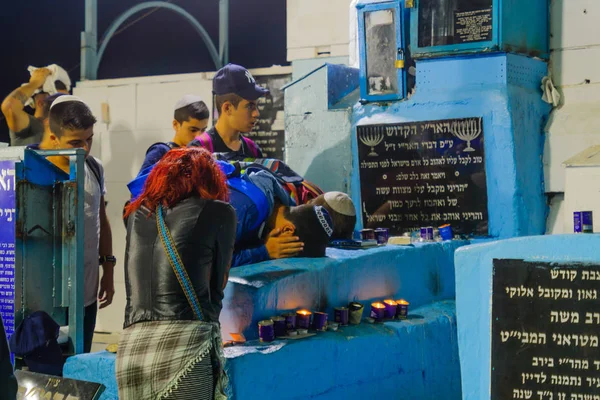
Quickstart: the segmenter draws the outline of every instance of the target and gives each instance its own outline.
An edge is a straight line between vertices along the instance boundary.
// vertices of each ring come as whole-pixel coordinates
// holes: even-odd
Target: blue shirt
[[[156,143],[149,147],[146,153],[144,161],[140,169],[140,173],[149,167],[154,165],[161,160],[164,155],[173,148],[179,148],[180,146],[173,142],[165,143]]]
[[[272,212],[276,197],[283,205],[293,205],[293,201],[272,175],[262,172],[255,173],[251,172],[238,176],[235,165],[222,161],[217,161],[218,165],[228,178],[228,185],[230,196],[230,203],[236,211],[237,220],[236,235],[236,243],[232,260],[232,267],[265,261],[270,258],[263,241],[260,237],[265,223]],[[128,184],[133,198],[137,197],[142,191],[146,179],[154,165],[149,165],[146,169],[142,170],[135,179]]]

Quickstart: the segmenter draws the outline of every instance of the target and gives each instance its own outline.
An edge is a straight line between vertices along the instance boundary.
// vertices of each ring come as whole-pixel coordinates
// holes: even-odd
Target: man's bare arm
[[[14,132],[18,132],[21,131],[29,126],[29,116],[24,110],[25,103],[33,94],[38,88],[42,87],[46,79],[50,73],[49,69],[43,68],[33,72],[29,83],[16,89],[7,96],[2,103],[1,108],[2,112],[6,118],[7,124],[10,130]]]

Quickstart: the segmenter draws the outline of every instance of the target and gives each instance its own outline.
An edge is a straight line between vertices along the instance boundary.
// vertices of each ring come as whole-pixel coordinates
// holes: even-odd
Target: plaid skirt
[[[219,324],[196,321],[157,321],[137,323],[124,330],[120,339],[116,363],[116,374],[120,400],[159,399],[170,399],[227,400],[224,389],[227,385],[227,377],[223,369],[224,359]]]

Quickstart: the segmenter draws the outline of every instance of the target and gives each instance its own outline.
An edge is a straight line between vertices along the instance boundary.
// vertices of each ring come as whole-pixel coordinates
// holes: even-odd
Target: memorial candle
[[[370,317],[374,319],[376,323],[377,322],[381,322],[383,319],[385,315],[385,305],[380,302],[376,302],[371,304],[371,312]]]
[[[348,308],[344,307],[339,307],[334,309],[334,320],[341,325],[344,326],[348,325],[349,319],[349,312]]]
[[[349,323],[353,325],[357,325],[361,323],[362,315],[364,310],[364,306],[360,303],[356,302],[351,302],[348,307],[349,311]]]
[[[298,310],[296,314],[296,324],[297,328],[308,329],[310,325],[310,319],[312,314],[310,311],[306,310]]]
[[[274,332],[276,337],[281,337],[286,335],[286,322],[285,318],[281,316],[276,316],[278,317],[273,317],[272,319],[274,326]]]
[[[397,301],[397,318],[400,319],[405,319],[407,318],[409,302],[403,299]]]
[[[275,339],[274,324],[272,320],[263,320],[258,323],[259,331],[259,337],[261,342],[271,342]]]
[[[286,324],[286,328],[288,331],[297,329],[296,328],[296,314],[292,312],[293,313],[289,313],[283,314],[283,316],[285,319]]]
[[[388,300],[384,300],[385,310],[385,318],[392,319],[394,319],[397,313],[397,302],[393,300],[389,299]]]
[[[317,331],[324,331],[326,328],[327,323],[328,315],[327,313],[319,312],[315,312],[313,316],[313,329]]]

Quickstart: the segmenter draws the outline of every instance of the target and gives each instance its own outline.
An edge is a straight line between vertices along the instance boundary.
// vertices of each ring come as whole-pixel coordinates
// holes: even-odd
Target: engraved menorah
[[[374,158],[378,156],[374,148],[382,142],[384,138],[384,135],[380,128],[372,127],[366,127],[359,135],[360,140],[365,146],[371,147],[371,152],[367,155]]]
[[[482,118],[478,118],[476,119],[470,119],[462,121],[453,122],[451,126],[451,133],[457,138],[467,142],[467,148],[464,149],[463,152],[472,152],[476,150],[471,147],[471,141],[475,140],[481,134],[482,130]]]

